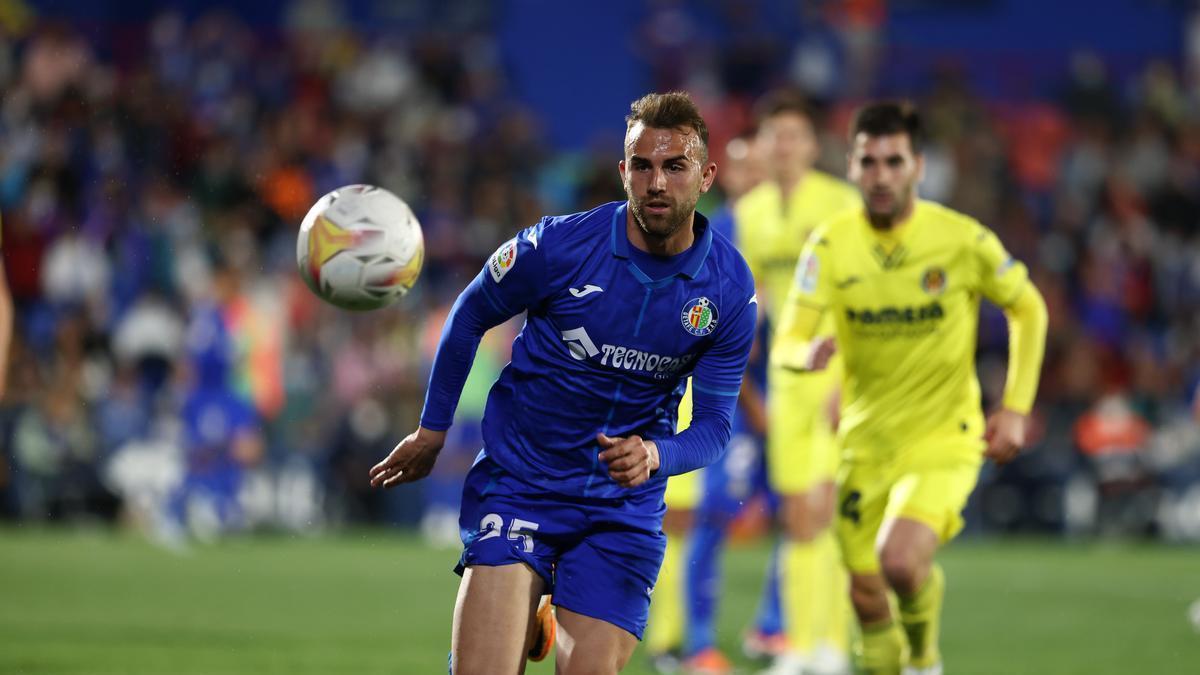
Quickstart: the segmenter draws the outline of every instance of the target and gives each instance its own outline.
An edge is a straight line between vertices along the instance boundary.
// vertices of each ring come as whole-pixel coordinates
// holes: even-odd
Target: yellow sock
[[[652,653],[660,653],[683,647],[684,627],[683,596],[683,562],[685,558],[685,539],[682,535],[668,533],[663,563],[657,579],[650,607],[646,638],[647,646]]]
[[[816,634],[819,623],[818,589],[829,582],[822,578],[822,553],[818,540],[803,542],[791,540],[785,542],[783,547],[781,585],[786,632],[791,650],[801,655],[810,655],[816,645]]]
[[[892,618],[883,622],[863,627],[855,648],[855,658],[859,667],[864,675],[899,675],[906,656],[906,647],[904,634],[898,624]]]
[[[909,597],[899,597],[900,616],[911,649],[910,664],[916,667],[925,667],[934,665],[941,661],[938,643],[941,611],[944,597],[945,581],[943,570],[938,564],[934,562],[930,575],[917,593]]]
[[[828,646],[844,654],[849,654],[849,631],[852,619],[852,610],[849,598],[849,585],[848,574],[842,562],[837,543],[832,532],[828,530],[816,540],[820,550],[820,564],[823,571],[816,589],[819,595],[816,599],[817,613],[823,620],[817,632],[817,642]]]

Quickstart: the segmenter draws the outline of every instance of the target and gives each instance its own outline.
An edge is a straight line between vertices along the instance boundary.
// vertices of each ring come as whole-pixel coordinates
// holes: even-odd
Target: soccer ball
[[[368,185],[350,185],[332,191],[320,198],[309,211],[302,222],[297,241],[297,258],[300,274],[311,290],[323,299],[341,308],[353,310],[370,310],[384,307],[406,293],[416,282],[423,264],[424,244],[420,224],[407,204],[388,190]]]

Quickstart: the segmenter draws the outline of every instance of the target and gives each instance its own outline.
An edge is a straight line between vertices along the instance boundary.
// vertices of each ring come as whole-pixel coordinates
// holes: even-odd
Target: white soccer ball
[[[300,274],[311,290],[323,299],[341,308],[353,310],[370,310],[384,307],[406,293],[416,282],[423,263],[424,243],[420,224],[407,204],[388,190],[368,185],[351,185],[339,188],[321,197],[308,212],[301,224],[297,242],[297,258]]]

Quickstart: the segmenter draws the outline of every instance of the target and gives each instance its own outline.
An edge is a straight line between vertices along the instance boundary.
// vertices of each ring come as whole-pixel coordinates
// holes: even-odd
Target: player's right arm
[[[1040,374],[1048,322],[1048,315],[1043,297],[1030,279],[1026,267],[1010,255],[993,232],[981,226],[974,241],[973,251],[979,268],[980,288],[984,296],[1001,307],[1009,325],[1009,362],[1002,407],[988,418],[985,433],[987,444],[985,456],[1001,465],[1015,458],[1025,444],[1028,416],[1033,406]]]
[[[429,474],[443,445],[482,336],[489,330],[542,301],[548,295],[546,246],[538,247],[544,225],[540,223],[523,231],[500,247],[488,260],[484,268],[459,296],[448,316],[441,336],[430,376],[419,428],[398,444],[389,455],[369,471],[372,487],[388,487],[421,479]]]
[[[798,261],[795,277],[776,329],[776,337],[770,356],[773,365],[795,371],[818,371],[824,369],[836,351],[836,344],[832,336],[817,336],[818,327],[828,302],[829,275],[827,256],[827,243],[822,229],[818,228],[811,237]]]

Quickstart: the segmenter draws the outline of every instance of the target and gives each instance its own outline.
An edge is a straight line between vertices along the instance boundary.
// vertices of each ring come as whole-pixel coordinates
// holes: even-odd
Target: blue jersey
[[[729,240],[712,232],[705,217],[696,213],[694,245],[678,256],[674,272],[656,280],[635,262],[646,255],[632,248],[626,233],[626,203],[614,201],[587,212],[544,219],[501,246],[457,302],[446,324],[430,381],[421,425],[434,431],[448,428],[480,335],[487,329],[525,310],[527,322],[513,344],[512,358],[490,391],[483,424],[485,451],[497,464],[526,481],[561,494],[592,497],[624,497],[631,493],[610,479],[595,438],[600,431],[610,436],[638,435],[658,442],[661,466],[654,478],[634,491],[662,490],[667,476],[695,469],[718,458],[729,438],[731,417],[753,338],[756,316],[754,285],[749,268]],[[674,435],[677,410],[685,378],[694,374],[694,421],[687,431]]]

